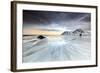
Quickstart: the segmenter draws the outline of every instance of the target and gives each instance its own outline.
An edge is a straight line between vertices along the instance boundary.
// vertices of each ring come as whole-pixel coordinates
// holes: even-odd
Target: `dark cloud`
[[[42,26],[46,26],[44,27],[52,25],[52,23],[54,23],[56,28],[56,24],[59,24],[59,28],[61,26],[62,27],[63,26],[67,26],[65,27],[72,25],[70,24],[65,24],[71,22],[72,21],[74,23],[74,21],[80,22],[84,21],[82,22],[90,22],[91,20],[91,14],[90,13],[86,13],[72,12],[61,12],[47,11],[41,11],[27,10],[23,10],[23,22],[24,26],[40,26],[38,27]],[[72,24],[76,26],[77,24]]]

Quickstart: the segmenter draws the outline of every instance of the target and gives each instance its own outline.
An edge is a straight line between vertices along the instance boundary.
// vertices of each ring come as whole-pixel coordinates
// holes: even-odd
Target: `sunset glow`
[[[62,35],[60,34],[64,32],[62,31],[48,31],[40,29],[26,29],[28,30],[23,30],[23,34],[26,35],[26,34],[29,35]]]

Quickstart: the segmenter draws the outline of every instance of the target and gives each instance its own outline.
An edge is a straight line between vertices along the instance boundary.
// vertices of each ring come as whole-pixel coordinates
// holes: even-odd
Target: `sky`
[[[55,33],[60,34],[56,32],[60,31],[58,32],[62,33],[64,31],[73,31],[80,28],[84,30],[90,30],[91,28],[91,15],[90,13],[86,13],[72,12],[63,12],[47,11],[41,11],[27,10],[23,10],[23,31],[24,29],[23,33],[26,34],[42,34],[40,33],[44,34],[48,34],[48,35],[51,34],[57,34]],[[48,33],[49,31],[49,34]]]

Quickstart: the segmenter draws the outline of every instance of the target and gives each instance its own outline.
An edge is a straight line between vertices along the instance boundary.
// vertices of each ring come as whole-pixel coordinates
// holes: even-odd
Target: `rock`
[[[40,35],[36,38],[41,39],[47,38],[42,35]]]

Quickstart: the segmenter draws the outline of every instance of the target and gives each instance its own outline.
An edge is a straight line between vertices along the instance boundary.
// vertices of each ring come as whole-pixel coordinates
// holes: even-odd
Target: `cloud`
[[[81,13],[77,12],[79,13],[75,12],[55,12],[51,11],[53,12],[49,11],[39,11],[27,10],[23,10],[23,25],[24,29],[35,29],[33,28],[40,29],[44,29],[51,30],[49,29],[54,30],[63,30],[61,31],[66,30],[71,30],[79,28],[82,28],[84,25],[84,30],[86,26],[87,29],[87,25],[89,29],[90,28],[91,16],[91,14],[89,13]]]

